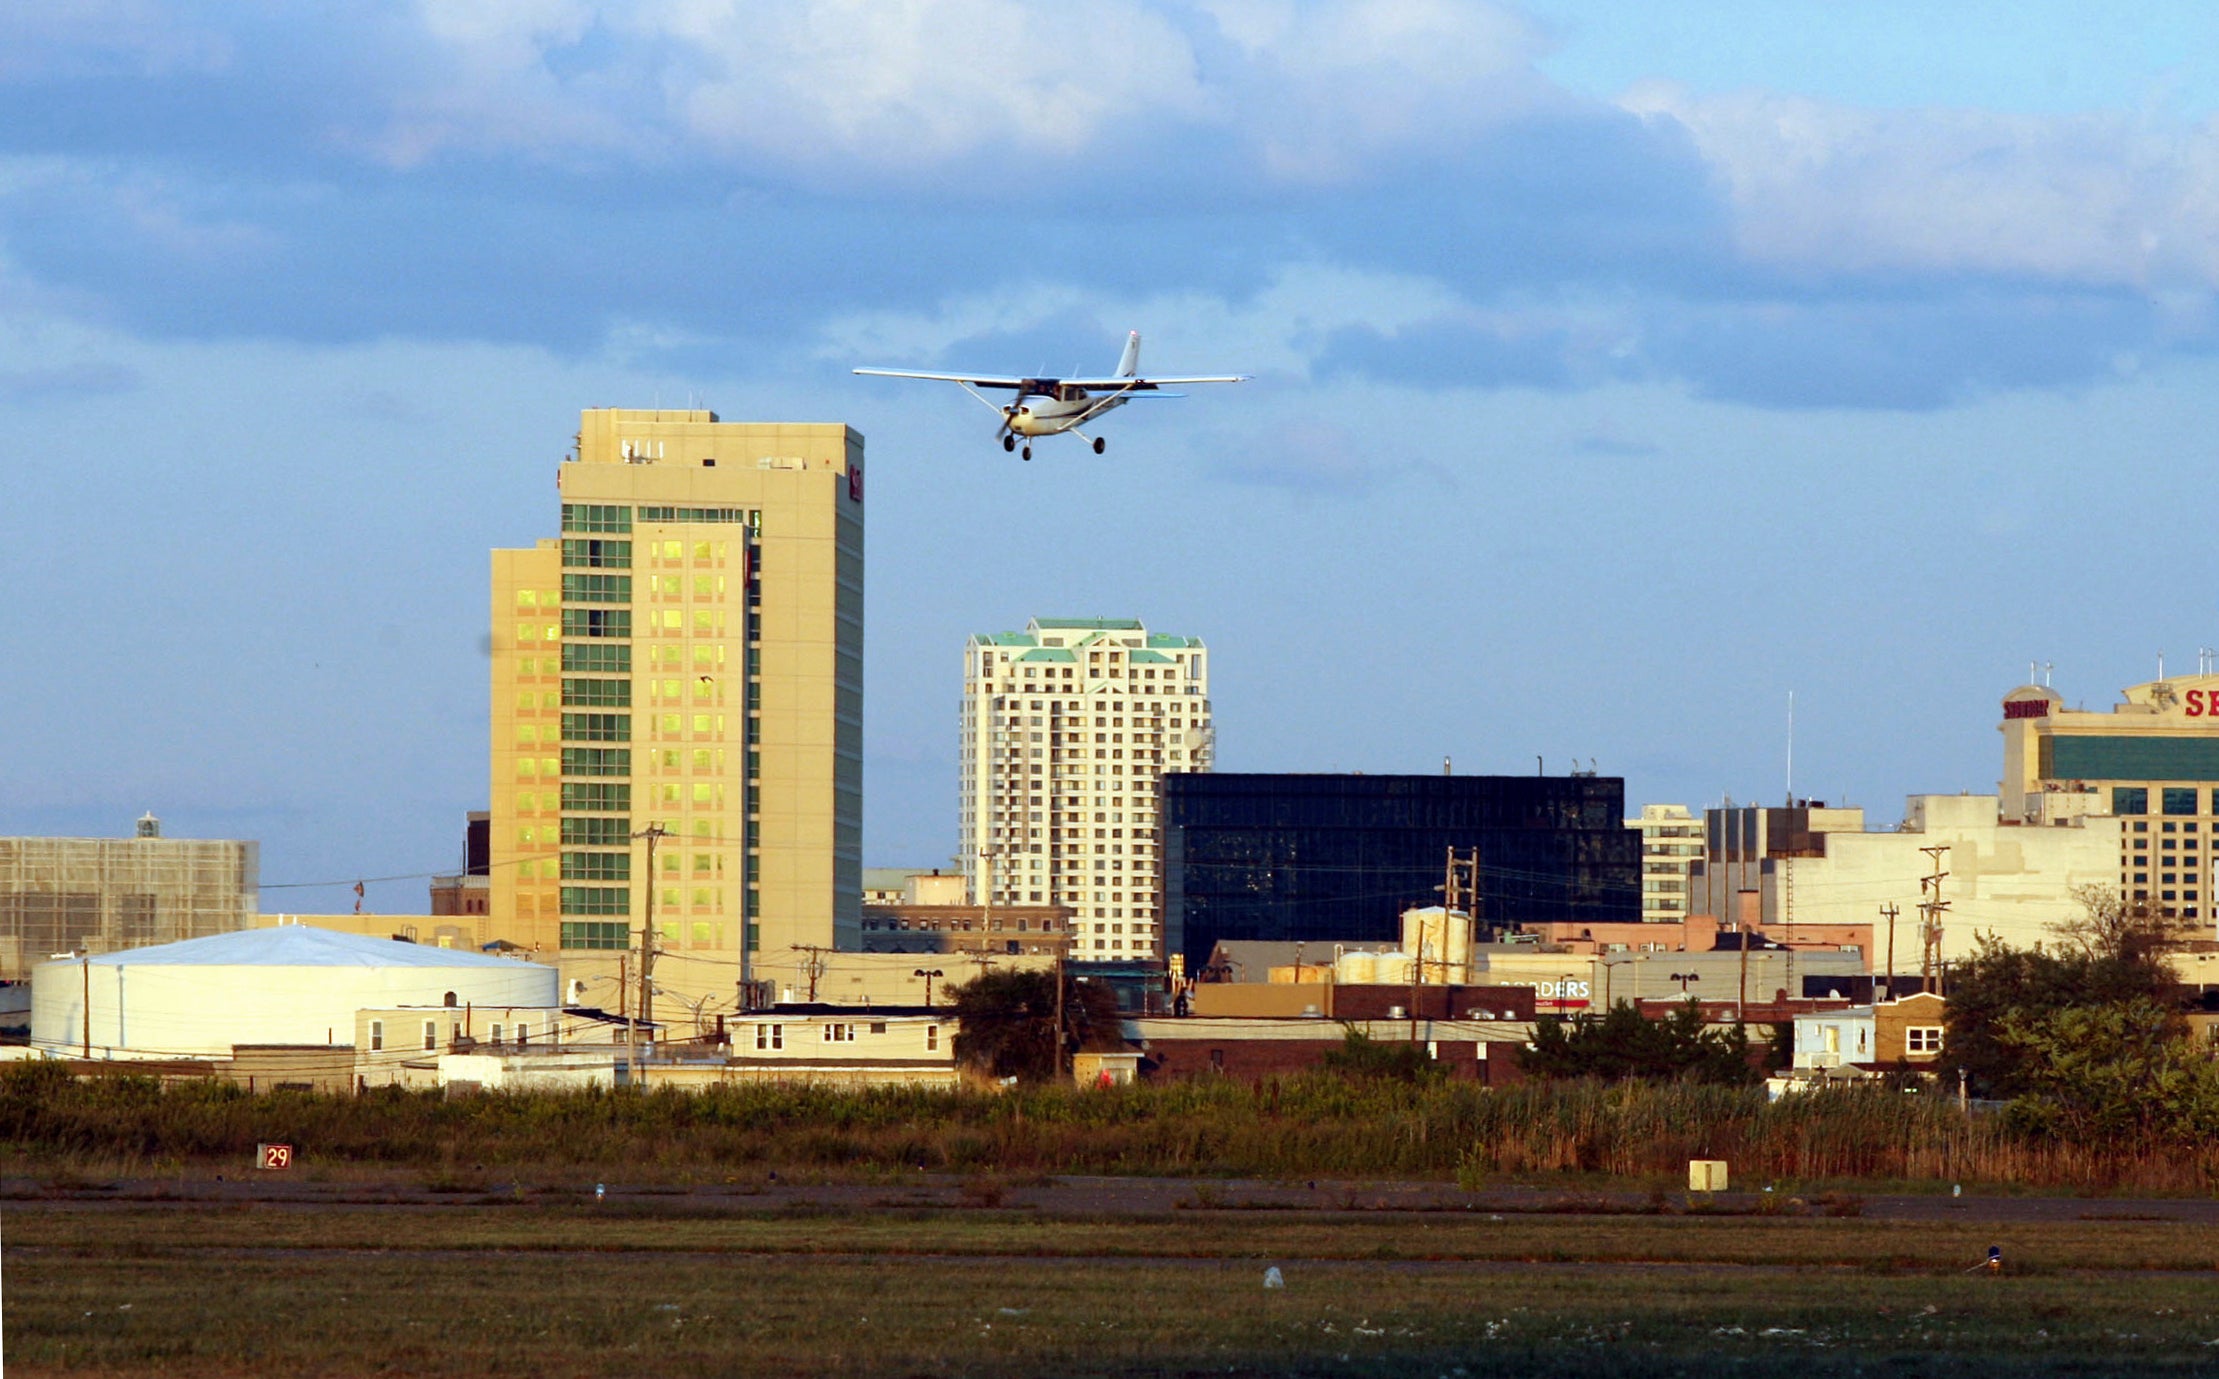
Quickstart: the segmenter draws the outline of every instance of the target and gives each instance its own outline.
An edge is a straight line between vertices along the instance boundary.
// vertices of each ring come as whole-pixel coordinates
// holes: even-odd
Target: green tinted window
[[[566,532],[629,532],[631,528],[631,508],[619,505],[562,504],[562,529]]]
[[[563,713],[562,718],[562,737],[569,741],[630,741],[630,715],[607,713]]]
[[[2141,787],[2115,787],[2112,792],[2112,812],[2116,815],[2139,815],[2148,813],[2148,789]]]
[[[579,538],[565,538],[562,543],[562,563],[566,566],[592,568],[631,568],[632,544],[629,540],[614,540]]]
[[[562,598],[565,603],[630,603],[632,595],[632,583],[630,575],[566,573],[562,577]]]
[[[631,612],[627,609],[580,608],[566,607],[562,609],[563,637],[568,638],[629,638],[631,634]]]
[[[631,756],[629,748],[587,748],[565,747],[562,751],[562,775],[567,776],[627,776],[631,774]]]
[[[566,817],[561,822],[561,842],[566,847],[623,846],[629,841],[629,820],[621,818],[591,817]]]
[[[624,881],[629,879],[630,854],[626,852],[564,852],[561,857],[561,875],[564,880]]]
[[[2193,788],[2163,788],[2161,798],[2162,812],[2167,815],[2194,815],[2198,813],[2198,797],[2200,792]]]
[[[628,674],[631,668],[630,648],[626,645],[599,645],[590,644],[563,646],[562,667],[565,672],[591,672]]]
[[[609,887],[563,886],[560,893],[562,913],[566,915],[584,915],[629,914],[629,890],[625,887]]]
[[[620,783],[564,782],[561,789],[562,803],[563,812],[592,812],[629,813],[629,784]]]
[[[592,706],[630,707],[630,681],[621,679],[567,679],[563,681],[562,702],[565,707]]]
[[[629,947],[629,926],[624,923],[564,921],[560,927],[561,948],[572,949],[623,951]]]
[[[748,521],[750,513],[745,509],[659,506],[642,506],[639,510],[639,519],[643,522],[736,523]]]

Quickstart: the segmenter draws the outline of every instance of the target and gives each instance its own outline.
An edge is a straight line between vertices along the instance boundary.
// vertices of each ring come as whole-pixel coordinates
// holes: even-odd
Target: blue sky
[[[462,812],[484,802],[486,551],[547,533],[554,467],[584,406],[704,403],[730,419],[850,420],[870,438],[867,860],[930,865],[953,849],[955,716],[962,638],[1043,615],[1127,615],[1210,641],[1224,769],[1520,772],[1592,759],[1638,802],[1774,798],[1783,793],[1787,696],[1797,695],[1797,789],[1895,816],[1905,792],[1994,788],[1996,699],[2045,659],[2066,697],[2091,705],[2218,640],[2208,452],[2219,429],[2219,20],[2193,6],[1825,4],[1223,0],[1054,7],[990,0],[227,6],[105,1],[0,11],[0,416],[7,418],[0,831],[116,833],[150,807],[178,834],[260,838],[268,884],[411,875],[456,863]],[[849,376],[853,364],[1029,369],[1105,368],[1134,327],[1154,369],[1254,372],[1255,383],[1119,414],[1104,458],[1055,441],[1016,465],[960,393]],[[268,908],[340,907],[337,887],[268,892]],[[374,908],[416,910],[421,882],[373,884]]]

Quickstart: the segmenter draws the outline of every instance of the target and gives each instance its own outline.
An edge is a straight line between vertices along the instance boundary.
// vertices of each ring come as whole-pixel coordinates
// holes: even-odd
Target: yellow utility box
[[[1721,1160],[1689,1160],[1688,1187],[1692,1192],[1711,1192],[1728,1190],[1728,1164]]]

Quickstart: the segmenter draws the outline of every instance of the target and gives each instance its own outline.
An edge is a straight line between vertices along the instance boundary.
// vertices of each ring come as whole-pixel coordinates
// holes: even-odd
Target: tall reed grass
[[[392,1090],[353,1096],[289,1092],[255,1095],[216,1081],[170,1085],[128,1078],[72,1079],[57,1067],[20,1063],[0,1073],[0,1163],[14,1171],[87,1162],[151,1165],[239,1162],[265,1139],[295,1143],[305,1162],[547,1175],[627,1170],[679,1177],[800,1167],[1264,1177],[1455,1177],[1473,1186],[1510,1176],[1559,1175],[1677,1178],[1689,1158],[1726,1158],[1739,1178],[1945,1180],[2055,1188],[2219,1191],[2219,1145],[2072,1144],[2019,1132],[1998,1116],[1967,1116],[1946,1100],[1867,1089],[1824,1090],[1769,1104],[1761,1091],[1684,1084],[1553,1082],[1490,1090],[1470,1084],[1367,1081],[1313,1073],[1253,1085],[1209,1080],[1103,1089],[943,1090],[744,1084],[698,1092],[490,1093],[457,1098]]]

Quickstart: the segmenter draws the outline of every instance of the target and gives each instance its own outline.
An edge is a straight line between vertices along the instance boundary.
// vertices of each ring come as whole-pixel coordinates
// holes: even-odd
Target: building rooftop
[[[466,949],[446,949],[390,939],[374,938],[297,924],[257,928],[108,953],[79,960],[103,967],[140,964],[299,967],[416,967],[429,968],[494,967],[512,971],[524,965],[514,958],[498,957]]]
[[[1399,949],[1398,941],[1372,941],[1323,939],[1299,942],[1272,940],[1221,940],[1214,947],[1209,966],[1224,966],[1232,969],[1232,981],[1263,981],[1272,967],[1293,967],[1299,958],[1306,965],[1329,966],[1336,952],[1389,952]]]

